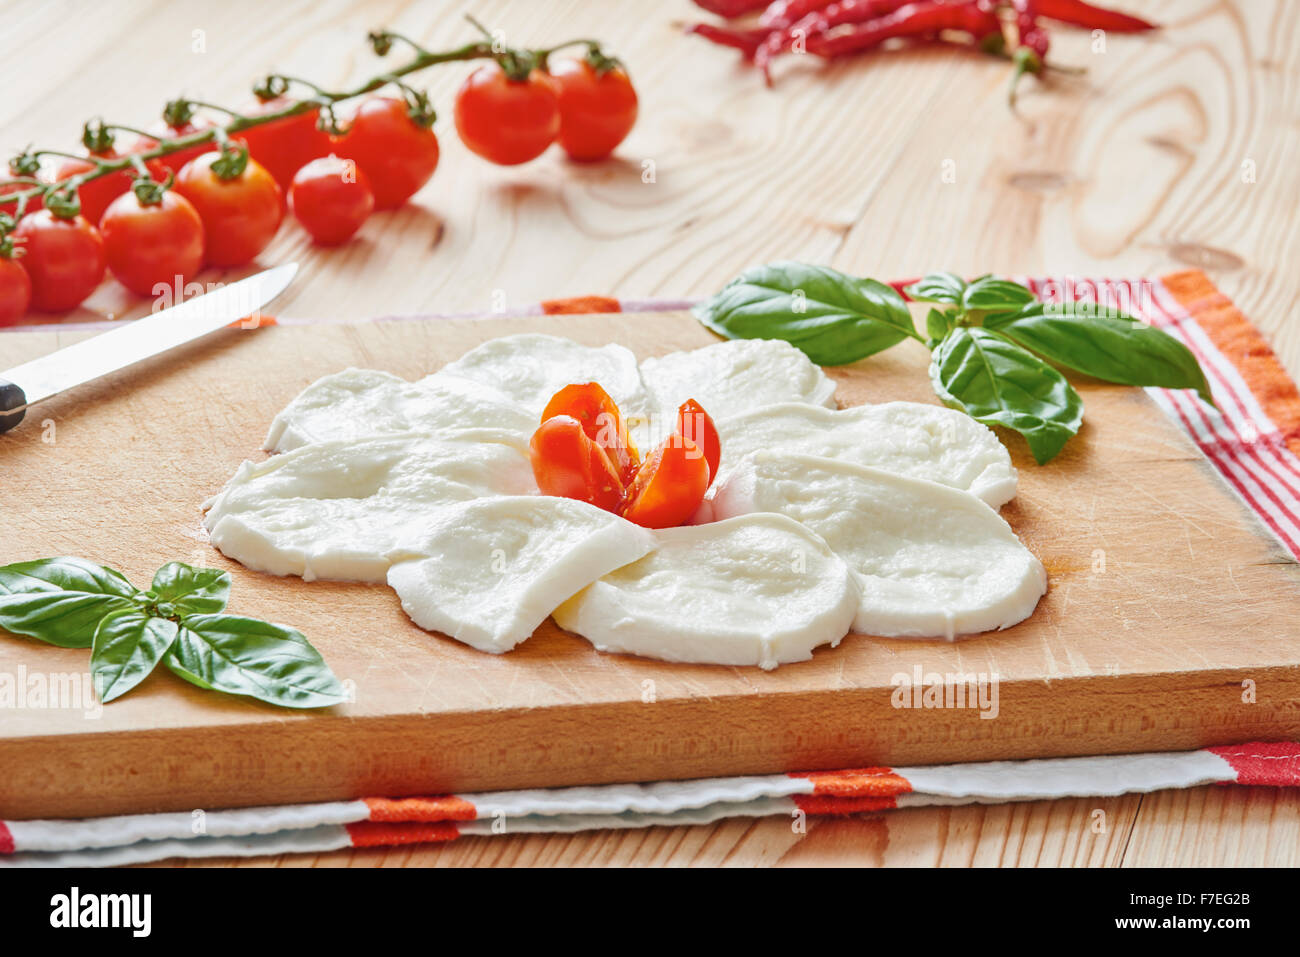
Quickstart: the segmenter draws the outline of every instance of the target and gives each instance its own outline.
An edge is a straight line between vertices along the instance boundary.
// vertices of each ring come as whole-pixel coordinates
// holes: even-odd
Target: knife
[[[0,434],[21,423],[29,406],[63,391],[221,329],[267,305],[291,283],[298,269],[297,263],[288,263],[262,272],[185,301],[4,372],[0,372]]]

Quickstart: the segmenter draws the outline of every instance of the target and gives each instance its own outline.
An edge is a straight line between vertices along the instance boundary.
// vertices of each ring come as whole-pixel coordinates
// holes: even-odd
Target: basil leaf
[[[943,402],[986,424],[1005,426],[1023,434],[1037,462],[1042,465],[1054,457],[1082,424],[1083,402],[1061,373],[1025,350],[983,328],[959,327],[953,329],[931,354],[930,377],[936,393]]]
[[[977,311],[998,311],[1015,310],[1036,301],[1034,293],[1026,287],[1012,281],[989,276],[972,282],[962,293],[962,305],[966,310]]]
[[[933,308],[927,313],[926,324],[927,334],[932,341],[936,342],[942,340],[952,328],[955,322],[955,315],[951,312],[942,312]]]
[[[829,268],[793,262],[779,262],[749,269],[692,311],[703,324],[725,337],[780,339],[795,345],[818,365],[842,365],[887,349],[909,336],[919,338],[903,298],[892,288],[875,280],[854,278]]]
[[[937,272],[928,274],[917,282],[905,287],[905,293],[916,301],[958,304],[962,302],[962,295],[967,285],[961,277],[949,272]]]
[[[1126,315],[1083,310],[1063,311],[1061,306],[1037,304],[1010,315],[985,317],[985,326],[1060,365],[1105,381],[1128,385],[1195,389],[1207,403],[1214,404],[1206,378],[1195,357],[1187,347],[1163,331]]]
[[[111,613],[101,621],[95,633],[91,661],[91,671],[101,702],[106,703],[126,693],[147,677],[177,639],[178,627],[175,622],[139,611],[126,611]]]
[[[277,705],[300,708],[326,707],[345,701],[343,687],[316,650],[300,632],[287,627],[240,616],[209,614],[183,618],[176,642],[164,662],[177,675],[202,688],[249,696]]]
[[[221,612],[226,606],[231,588],[231,577],[224,570],[207,568],[197,569],[181,562],[171,562],[159,569],[154,578],[151,589],[160,601],[172,604],[182,614],[204,614]]]
[[[79,558],[62,557],[0,566],[0,627],[12,633],[32,637],[58,646],[77,648],[90,647],[100,620],[108,614],[137,608],[140,591],[118,572]]]

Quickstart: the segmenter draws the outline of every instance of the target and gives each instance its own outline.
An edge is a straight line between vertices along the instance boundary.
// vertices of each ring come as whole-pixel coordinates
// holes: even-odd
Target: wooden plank
[[[306,383],[348,365],[374,366],[417,378],[497,334],[543,329],[593,344],[619,340],[644,357],[713,340],[687,313],[646,322],[619,316],[417,321],[236,330],[59,397],[0,445],[0,468],[12,479],[0,512],[0,562],[71,552],[104,562],[140,581],[174,557],[229,568],[235,579],[233,610],[301,627],[356,690],[356,702],[327,714],[296,714],[204,693],[160,674],[91,720],[79,711],[20,711],[3,722],[0,758],[12,770],[0,784],[0,814],[13,818],[688,777],[851,766],[1172,749],[1300,732],[1300,721],[1286,702],[1300,695],[1300,649],[1275,627],[1300,598],[1300,572],[1221,483],[1181,433],[1136,389],[1084,384],[1089,419],[1080,438],[1049,468],[1032,467],[1017,439],[1010,443],[1022,472],[1022,493],[1003,512],[1050,570],[1051,590],[1030,621],[1005,633],[948,643],[858,639],[778,671],[673,665],[599,653],[549,624],[509,656],[489,656],[414,627],[384,586],[278,579],[246,571],[203,544],[199,507],[257,447],[270,417]],[[998,673],[998,717],[984,721],[974,709],[902,710],[890,705],[894,674]],[[833,373],[846,405],[895,397],[929,402],[925,350],[902,348]],[[84,669],[85,654],[14,640],[0,643],[0,671]],[[51,347],[48,334],[11,336],[28,352]],[[1243,705],[1240,685],[1255,681],[1259,704]],[[646,680],[655,688],[653,704],[642,700]]]

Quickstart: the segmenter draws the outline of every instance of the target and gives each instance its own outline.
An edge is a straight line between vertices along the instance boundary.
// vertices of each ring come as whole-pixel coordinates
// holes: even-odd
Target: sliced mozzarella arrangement
[[[477,430],[501,430],[526,443],[537,423],[534,417],[500,393],[477,382],[452,376],[432,375],[413,383],[385,372],[352,368],[324,377],[311,384],[274,418],[263,447],[269,451],[286,452],[312,443],[420,431],[445,437]]]
[[[719,488],[711,506],[715,519],[751,513],[781,512],[820,535],[857,575],[862,599],[853,624],[854,632],[893,637],[945,637],[1010,627],[1030,615],[1047,587],[1044,568],[996,512],[971,494],[935,483],[836,460],[803,455],[759,452],[743,460]]]
[[[649,409],[649,400],[643,385],[635,355],[623,346],[612,344],[600,347],[588,347],[564,338],[540,334],[522,334],[495,339],[477,347],[443,368],[439,374],[472,380],[503,393],[529,413],[536,421],[555,392],[572,383],[594,381],[600,384],[630,419],[647,416]]]
[[[751,410],[758,406],[787,402],[802,402],[834,408],[835,383],[797,348],[781,340],[738,339],[725,341],[701,348],[648,359],[641,363],[641,372],[653,403],[662,421],[656,424],[656,429],[639,437],[644,445],[656,444],[670,433],[676,422],[677,409],[685,400],[694,398],[716,422]]]
[[[899,402],[835,411],[833,382],[794,347],[779,341],[736,340],[645,361],[617,344],[594,348],[552,336],[528,334],[491,340],[430,376],[412,383],[380,371],[347,369],[305,388],[273,421],[265,448],[281,453],[262,463],[245,462],[207,508],[205,523],[215,547],[251,568],[282,575],[389,583],[413,621],[487,652],[504,653],[526,639],[549,614],[600,649],[676,661],[762,666],[807,659],[819,645],[837,644],[849,629],[885,636],[938,636],[1005,628],[1029,615],[1045,588],[1045,571],[993,509],[1015,495],[1016,473],[995,434],[962,414],[936,406]],[[528,447],[546,403],[564,385],[597,381],[619,405],[639,447],[648,450],[676,427],[678,405],[693,397],[711,414],[721,435],[722,467],[694,525],[652,532],[578,500],[538,495]]]
[[[731,418],[716,421],[721,439],[720,479],[743,458],[757,451],[791,452],[825,457],[927,480],[970,492],[996,508],[1010,500],[1016,492],[1017,475],[1006,449],[991,430],[962,413],[942,407],[908,402],[892,402],[834,410],[798,402],[757,408]]]
[[[502,654],[526,639],[562,602],[607,573],[639,559],[655,546],[654,534],[611,513],[576,500],[546,496],[483,498],[442,510],[419,535],[402,543],[405,549],[429,557],[394,564],[388,571],[387,582],[397,593],[407,614],[421,627],[443,633],[483,651]]]
[[[750,665],[771,669],[782,663],[808,659],[816,646],[838,644],[849,628],[859,605],[857,589],[846,563],[806,527],[778,514],[755,514],[707,526],[670,528],[656,533],[658,548],[639,560],[604,576],[562,605],[554,613],[557,624],[590,640],[599,650],[627,653],[671,661]]]
[[[382,582],[400,539],[440,507],[485,496],[537,494],[528,456],[520,445],[474,437],[463,440],[439,440],[425,434],[410,433],[398,436],[311,444],[260,463],[245,462],[211,503],[204,521],[214,545],[228,556],[253,569],[279,575]]]

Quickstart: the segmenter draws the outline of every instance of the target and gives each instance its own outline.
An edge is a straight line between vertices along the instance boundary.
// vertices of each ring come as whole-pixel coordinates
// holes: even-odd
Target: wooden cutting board
[[[1300,572],[1188,441],[1138,389],[1083,383],[1087,424],[1056,463],[1035,467],[1017,436],[1004,436],[1021,471],[1021,493],[1002,513],[1049,569],[1050,589],[1031,619],[1006,632],[945,643],[851,637],[807,661],[775,670],[679,665],[604,654],[548,623],[516,652],[493,657],[413,626],[387,587],[269,577],[226,560],[205,542],[199,507],[246,458],[261,459],[260,442],[270,418],[312,379],[354,364],[416,379],[491,337],[541,329],[591,344],[620,341],[644,357],[714,341],[688,314],[387,322],[232,330],[37,406],[20,429],[0,438],[0,564],[67,553],[116,567],[141,586],[169,559],[229,569],[234,579],[231,611],[292,624],[308,635],[342,679],[355,683],[356,702],[324,712],[298,713],[197,690],[162,670],[109,707],[0,708],[0,818],[55,817],[849,767],[1179,749],[1300,735],[1300,644],[1295,641]],[[931,403],[924,349],[907,342],[882,356],[833,371],[843,405],[900,398]],[[990,720],[973,708],[895,708],[893,678],[920,672],[998,674],[998,714]],[[0,679],[54,682],[86,671],[88,654],[3,635],[0,639]],[[51,332],[0,335],[0,369],[81,337]]]

